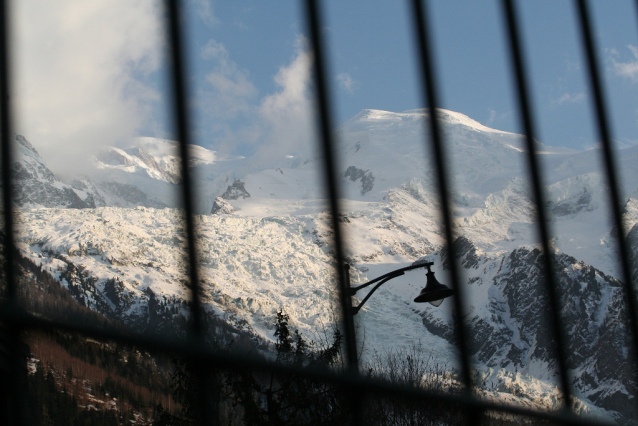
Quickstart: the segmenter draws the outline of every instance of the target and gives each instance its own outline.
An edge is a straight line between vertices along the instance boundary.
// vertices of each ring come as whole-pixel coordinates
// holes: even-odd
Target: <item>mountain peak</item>
[[[358,113],[350,122],[365,122],[388,123],[406,121],[412,121],[421,120],[429,116],[430,108],[421,108],[419,109],[408,110],[401,112],[394,112],[372,109],[365,109]],[[491,128],[484,125],[466,115],[461,113],[440,108],[437,109],[439,119],[444,123],[453,125],[458,124],[466,126],[484,132],[511,134],[511,133]]]
[[[15,135],[18,149],[16,157],[13,162],[12,170],[15,187],[13,197],[16,205],[29,208],[45,207],[64,208],[84,208],[95,207],[93,199],[82,198],[74,189],[60,181],[47,167],[44,161],[23,135]]]
[[[41,157],[37,151],[24,136],[20,135],[15,135],[15,139],[18,143],[17,145],[19,154],[24,155],[30,157],[34,159],[40,163],[45,164],[44,160]]]

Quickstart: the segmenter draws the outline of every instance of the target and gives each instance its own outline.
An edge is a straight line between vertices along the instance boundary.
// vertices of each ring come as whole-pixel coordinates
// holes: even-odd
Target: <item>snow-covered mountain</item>
[[[27,208],[34,207],[85,208],[96,207],[91,194],[74,188],[61,182],[47,167],[44,161],[30,143],[22,136],[16,136],[15,141],[16,153],[12,173],[14,181],[12,191],[15,202],[18,206]]]
[[[21,212],[16,237],[23,254],[51,273],[85,305],[122,320],[140,331],[164,330],[188,315],[188,293],[184,256],[184,235],[179,207],[179,179],[175,142],[142,137],[126,147],[109,148],[93,159],[94,171],[63,184],[48,170],[27,141],[22,169],[38,170],[26,176],[38,184],[25,185]],[[257,160],[226,156],[194,146],[189,164],[195,180],[198,216],[196,221],[204,304],[208,312],[223,316],[237,328],[271,339],[274,313],[283,306],[302,333],[315,337],[334,320],[338,307],[326,199],[321,183],[321,158],[284,157],[276,168],[263,168]],[[536,407],[557,407],[556,375],[539,272],[540,266],[521,135],[491,129],[457,112],[438,110],[450,156],[454,210],[470,306],[464,317],[474,326],[470,349],[491,395]],[[625,324],[614,242],[616,233],[609,222],[604,179],[598,169],[597,154],[540,145],[554,238],[571,348],[570,369],[582,410],[602,416],[631,416],[636,384],[629,372]],[[364,110],[338,130],[338,153],[344,239],[353,285],[424,258],[431,259],[440,282],[446,282],[445,258],[438,205],[426,143],[428,110],[393,112]],[[438,308],[411,302],[424,283],[423,272],[411,272],[384,285],[356,316],[364,348],[402,348],[418,340],[431,351],[430,355],[454,368],[456,357],[449,301]],[[625,201],[625,219],[631,242],[638,240],[638,172],[633,167],[638,159],[638,146],[619,155]],[[74,195],[79,202],[48,202],[52,188]]]
[[[106,147],[92,158],[87,159],[88,170],[84,175],[74,176],[65,171],[63,180],[47,167],[46,163],[24,136],[17,135],[15,139],[16,154],[13,173],[15,185],[14,198],[17,206],[32,208],[39,207],[88,208],[108,206],[132,208],[130,207],[177,208],[181,202],[179,195],[181,180],[179,169],[178,145],[175,141],[152,138],[134,138],[126,148]],[[191,156],[188,163],[197,176],[205,176],[196,185],[206,187],[209,178],[205,175],[207,168],[213,168],[217,174],[228,168],[223,163],[240,160],[244,158],[221,155],[200,146],[190,145],[189,150]],[[203,203],[210,211],[211,202],[207,198]]]
[[[548,298],[542,282],[543,263],[541,252],[537,248],[522,247],[497,257],[488,256],[479,250],[468,240],[462,237],[455,242],[458,255],[467,285],[465,289],[470,306],[465,318],[470,325],[469,346],[471,354],[482,366],[497,372],[506,371],[552,382],[557,379],[555,346],[552,336]],[[577,395],[607,409],[635,415],[634,398],[636,387],[632,367],[627,355],[630,337],[627,327],[628,315],[621,282],[566,254],[554,254],[562,302],[561,317],[567,332],[568,355],[567,362]],[[422,315],[424,326],[434,334],[443,336],[448,340],[454,340],[451,316],[440,310],[422,310],[412,302],[412,309]],[[421,259],[448,267],[449,261],[444,250]]]
[[[87,178],[94,183],[105,202],[101,206],[135,207],[139,206],[159,208],[168,207],[178,207],[182,201],[179,195],[181,185],[180,166],[177,142],[147,137],[132,139],[126,148],[107,147],[92,159],[93,169]],[[199,175],[200,171],[210,166],[220,169],[219,164],[230,161],[243,159],[240,157],[225,156],[199,146],[191,145],[189,149],[190,157],[188,164],[191,169],[196,169],[195,175]],[[206,202],[209,212],[211,207]]]

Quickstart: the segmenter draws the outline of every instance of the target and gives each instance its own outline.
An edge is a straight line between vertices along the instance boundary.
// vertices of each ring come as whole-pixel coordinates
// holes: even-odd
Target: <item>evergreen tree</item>
[[[241,411],[244,424],[251,425],[308,425],[339,424],[347,419],[347,412],[344,408],[342,391],[339,386],[311,379],[295,374],[280,374],[256,371],[250,368],[232,370],[225,375],[223,386],[224,393],[237,413]],[[296,330],[292,331],[289,324],[290,317],[281,310],[276,315],[275,334],[276,362],[286,365],[314,368],[340,368],[339,358],[342,338],[338,330],[334,331],[332,344],[319,348],[316,344],[309,342]]]

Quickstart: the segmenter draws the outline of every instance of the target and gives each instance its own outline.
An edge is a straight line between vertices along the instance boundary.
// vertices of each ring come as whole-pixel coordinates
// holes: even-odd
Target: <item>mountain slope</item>
[[[461,238],[455,242],[462,269],[465,292],[470,308],[464,317],[471,328],[469,348],[477,363],[488,368],[526,375],[551,382],[557,381],[556,349],[554,340],[547,294],[543,282],[543,261],[539,249],[522,247],[495,258],[489,257],[476,248],[469,240]],[[577,395],[609,410],[616,411],[630,418],[637,414],[633,401],[636,385],[628,352],[629,348],[628,313],[621,282],[570,256],[561,253],[554,255],[562,302],[560,315],[567,331],[567,363]],[[434,333],[454,342],[451,318],[440,311],[427,308],[422,313],[424,326]],[[422,258],[445,268],[449,267],[448,252],[444,251]],[[422,310],[418,305],[413,305],[415,310]]]
[[[336,320],[339,306],[334,275],[334,254],[326,197],[322,187],[321,158],[282,158],[279,167],[262,167],[257,159],[225,157],[199,147],[190,161],[197,201],[196,231],[205,310],[222,316],[232,326],[258,337],[271,340],[275,310],[285,308],[295,328],[307,336],[320,336],[322,328]],[[89,194],[98,208],[81,210],[57,209],[23,209],[16,238],[24,255],[46,269],[82,303],[143,332],[182,326],[189,313],[183,227],[179,209],[179,186],[173,142],[147,138],[96,157],[96,170],[73,184],[76,194]],[[553,349],[541,279],[541,265],[521,136],[485,127],[462,114],[441,110],[436,112],[443,125],[454,186],[452,200],[464,267],[464,282],[470,294],[469,312],[462,313],[473,326],[471,347],[476,367],[495,387],[504,390],[496,396],[538,408],[558,407]],[[547,173],[545,180],[555,254],[565,298],[564,309],[572,353],[569,363],[584,411],[605,407],[601,415],[634,416],[630,407],[636,384],[628,377],[627,342],[612,226],[608,220],[605,180],[596,167],[596,154],[550,147],[538,144]],[[428,110],[397,113],[366,109],[339,129],[338,164],[345,249],[353,286],[428,256],[441,282],[446,282],[441,218],[426,143]],[[400,349],[420,340],[433,358],[452,369],[458,368],[449,301],[437,309],[411,302],[425,282],[422,270],[389,281],[366,304],[356,317],[361,345],[369,350]],[[638,174],[630,166],[638,154],[638,148],[622,151],[626,226],[631,240],[638,240]]]
[[[91,195],[83,191],[77,190],[61,182],[47,167],[44,161],[24,136],[16,135],[15,154],[12,173],[13,179],[13,197],[17,206],[29,208],[36,207],[81,208],[95,207],[95,203]]]

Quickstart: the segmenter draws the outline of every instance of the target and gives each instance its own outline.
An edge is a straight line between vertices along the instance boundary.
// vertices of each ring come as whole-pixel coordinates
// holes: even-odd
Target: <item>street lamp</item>
[[[375,287],[368,293],[358,306],[352,306],[352,315],[356,315],[364,304],[379,287],[391,279],[395,278],[402,275],[407,271],[419,268],[427,268],[426,278],[427,276],[426,286],[422,289],[420,293],[413,301],[417,303],[423,303],[427,302],[437,307],[442,303],[444,299],[454,294],[454,290],[438,282],[430,268],[434,262],[427,262],[398,269],[390,272],[363,284],[354,287],[350,287],[349,265],[345,264],[348,291],[350,297],[354,296],[358,291],[371,285],[377,283]]]

